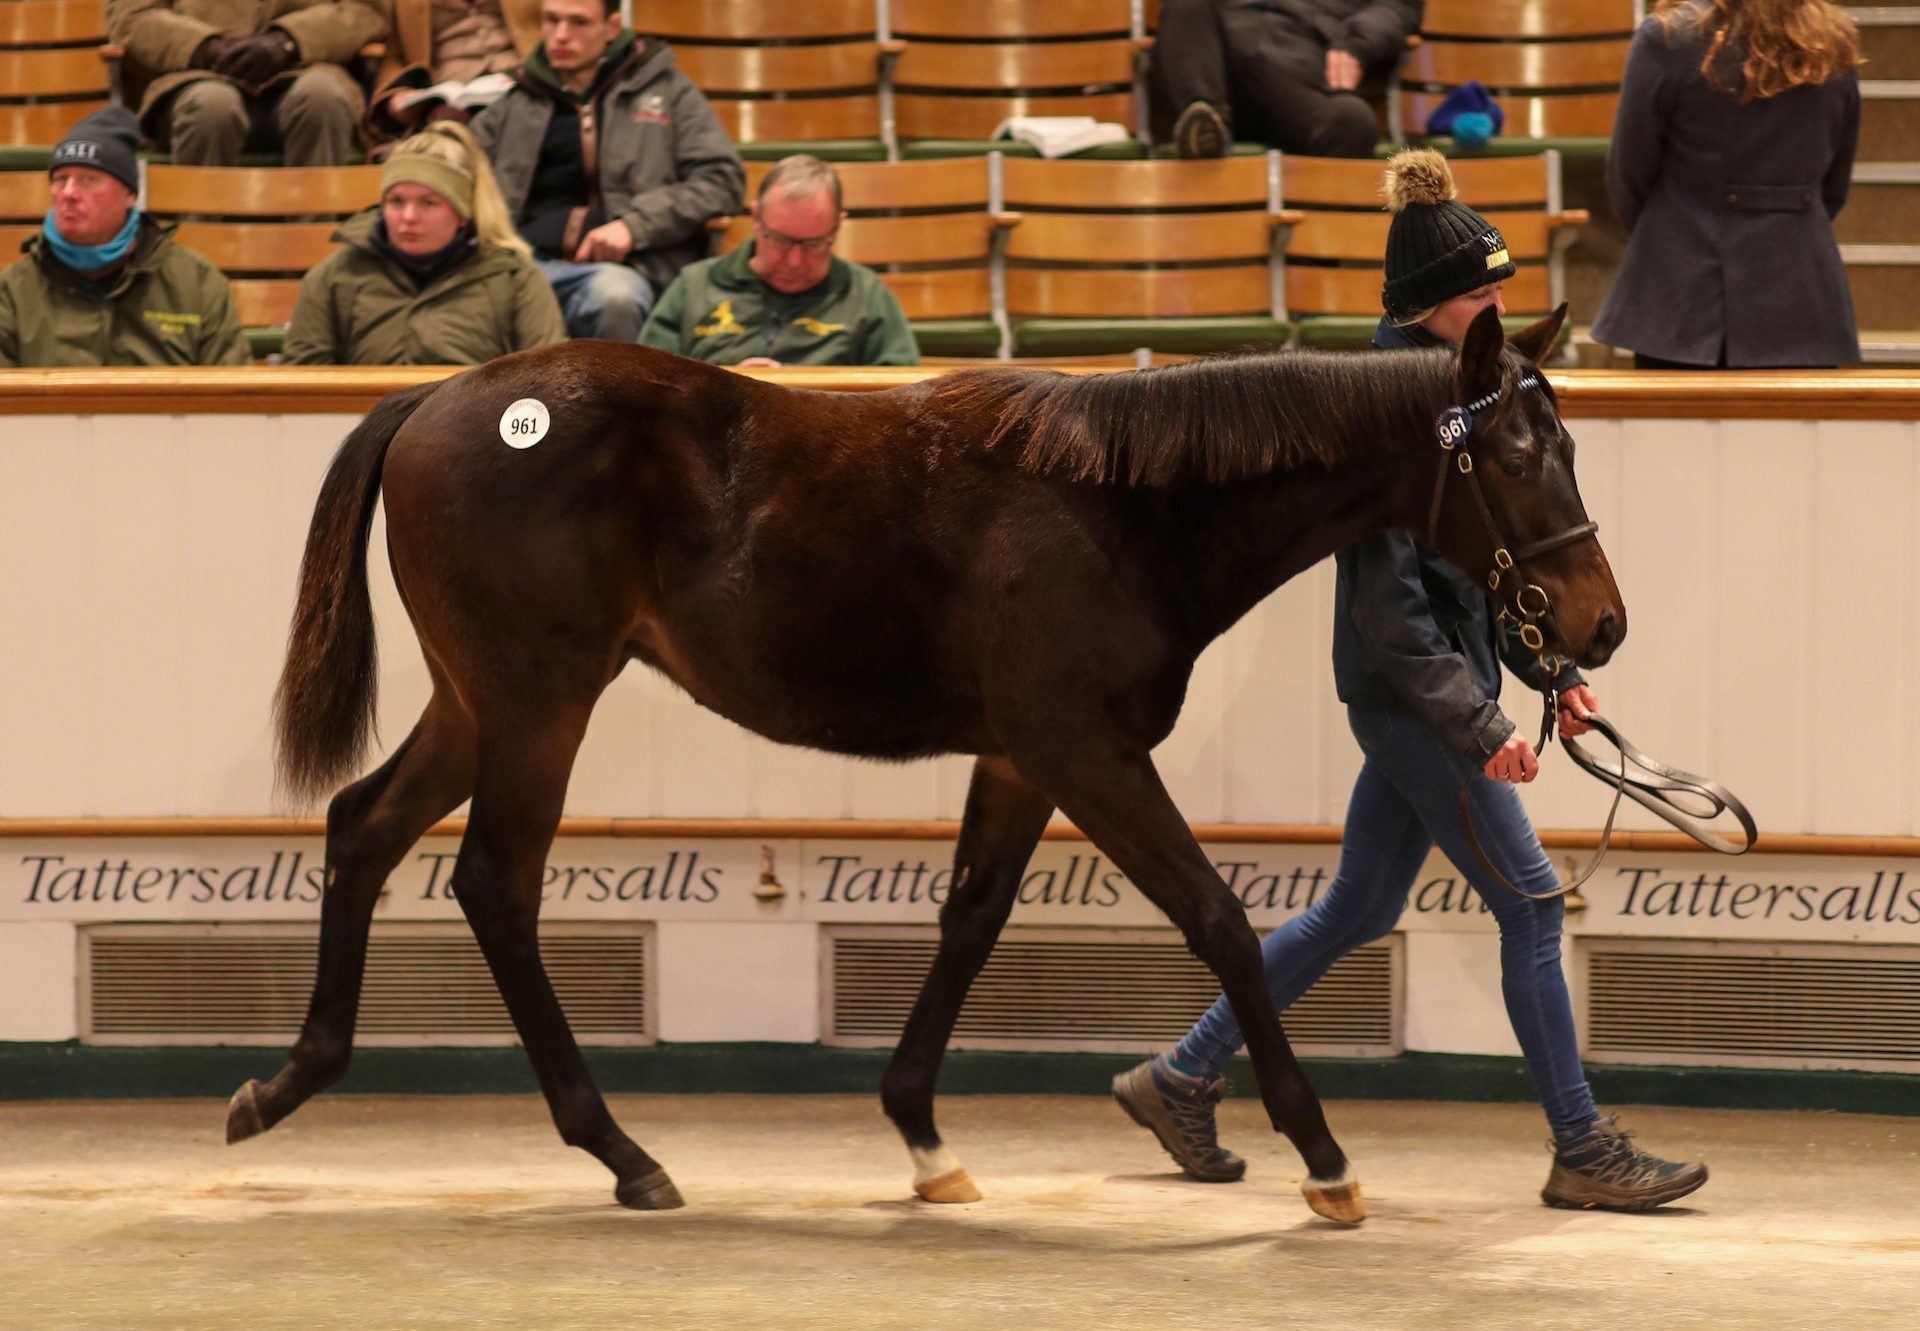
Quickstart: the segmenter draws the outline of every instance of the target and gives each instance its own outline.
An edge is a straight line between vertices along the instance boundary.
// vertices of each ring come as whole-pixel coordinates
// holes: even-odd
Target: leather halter
[[[1569,737],[1560,740],[1577,767],[1614,787],[1614,797],[1593,857],[1584,870],[1555,892],[1530,893],[1511,883],[1491,859],[1474,830],[1471,814],[1471,777],[1462,788],[1459,805],[1463,830],[1471,849],[1493,880],[1511,893],[1533,900],[1550,900],[1571,894],[1597,870],[1608,847],[1622,796],[1630,798],[1709,849],[1736,856],[1752,848],[1758,833],[1745,806],[1729,790],[1710,780],[1661,763],[1636,748],[1605,718],[1594,712],[1584,719],[1590,728],[1610,741],[1620,754],[1617,770],[1604,768]],[[1499,402],[1501,391],[1497,389],[1467,404],[1447,407],[1436,420],[1435,433],[1442,450],[1429,518],[1427,544],[1435,545],[1449,471],[1454,469],[1467,478],[1468,488],[1494,547],[1487,583],[1489,593],[1499,599],[1509,573],[1517,582],[1509,604],[1500,604],[1499,621],[1515,623],[1522,644],[1535,653],[1544,673],[1542,726],[1536,752],[1542,759],[1554,735],[1559,692],[1555,684],[1566,663],[1556,654],[1547,653],[1540,623],[1552,618],[1551,598],[1537,583],[1519,582],[1518,564],[1596,535],[1598,525],[1590,520],[1511,552],[1499,529],[1464,446],[1476,425],[1476,415]],[[1738,845],[1712,832],[1705,823],[1725,812],[1733,813],[1745,837]],[[1516,382],[1515,390],[1538,389],[1539,376],[1529,373]],[[1688,809],[1675,795],[1698,799],[1704,808]],[[1646,775],[1629,775],[1632,767]]]
[[[1509,574],[1517,581],[1508,601],[1500,605],[1499,620],[1513,623],[1524,646],[1534,652],[1548,679],[1557,678],[1565,664],[1559,656],[1545,651],[1545,635],[1539,625],[1553,616],[1549,594],[1537,583],[1519,582],[1518,564],[1597,535],[1597,522],[1587,521],[1513,551],[1509,550],[1480,485],[1471,454],[1464,447],[1477,424],[1477,414],[1495,405],[1503,394],[1498,388],[1469,403],[1447,407],[1435,420],[1435,433],[1442,450],[1429,514],[1427,545],[1435,547],[1448,477],[1454,469],[1466,478],[1468,490],[1494,547],[1487,582],[1489,593],[1499,600]],[[1539,375],[1526,374],[1515,383],[1516,391],[1540,388]]]

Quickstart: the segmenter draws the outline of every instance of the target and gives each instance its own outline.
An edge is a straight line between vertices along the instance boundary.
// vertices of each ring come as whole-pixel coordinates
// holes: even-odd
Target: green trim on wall
[[[0,1100],[227,1096],[248,1078],[270,1076],[284,1060],[279,1049],[240,1047],[100,1047],[66,1043],[0,1043]],[[586,1055],[602,1089],[610,1093],[876,1093],[887,1052],[780,1043],[740,1043],[589,1049]],[[1588,1075],[1599,1102],[1783,1110],[1828,1110],[1920,1116],[1920,1074],[1592,1065]],[[1329,1099],[1422,1099],[1479,1102],[1530,1101],[1533,1093],[1520,1059],[1410,1052],[1387,1059],[1309,1059],[1304,1062],[1320,1094]],[[533,1092],[537,1087],[521,1049],[498,1048],[372,1048],[359,1050],[339,1094],[445,1094]],[[1126,1055],[952,1051],[942,1067],[940,1090],[946,1094],[1106,1094],[1110,1079],[1137,1061]],[[1252,1072],[1241,1065],[1233,1078],[1239,1095],[1253,1094]]]

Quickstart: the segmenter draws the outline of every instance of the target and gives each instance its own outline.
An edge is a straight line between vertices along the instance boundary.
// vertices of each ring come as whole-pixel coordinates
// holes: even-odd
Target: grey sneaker
[[[1208,159],[1224,157],[1231,146],[1231,138],[1222,116],[1208,103],[1197,101],[1188,105],[1176,120],[1173,131],[1173,140],[1178,157],[1185,159]]]
[[[1619,1128],[1612,1116],[1596,1121],[1586,1134],[1563,1143],[1549,1143],[1555,1157],[1541,1199],[1549,1206],[1573,1209],[1600,1209],[1631,1212],[1649,1211],[1692,1193],[1708,1180],[1706,1164],[1669,1162],[1646,1153],[1631,1144],[1632,1133]]]
[[[1224,1078],[1209,1082],[1177,1072],[1160,1056],[1113,1079],[1112,1092],[1120,1107],[1139,1125],[1151,1131],[1185,1173],[1202,1182],[1234,1182],[1244,1177],[1246,1161],[1217,1143],[1214,1107],[1223,1096],[1227,1084]]]

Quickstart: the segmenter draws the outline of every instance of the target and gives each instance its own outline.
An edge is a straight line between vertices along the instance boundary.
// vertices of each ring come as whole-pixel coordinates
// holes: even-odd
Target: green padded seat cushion
[[[1001,335],[999,327],[989,319],[913,321],[910,325],[921,354],[925,356],[996,356],[999,350]]]
[[[881,162],[887,160],[887,149],[883,140],[862,138],[808,141],[761,141],[736,144],[737,151],[744,161],[775,162],[794,154],[809,154],[826,161],[849,162]]]
[[[0,171],[23,171],[46,170],[51,160],[52,146],[39,147],[12,145],[0,146]]]
[[[288,330],[286,326],[245,327],[242,332],[256,361],[281,352]]]
[[[1270,145],[1247,141],[1234,141],[1229,151],[1229,155],[1239,157],[1264,155],[1269,149]],[[1154,146],[1150,155],[1156,159],[1174,159],[1178,157],[1177,146],[1171,143],[1162,143]]]
[[[982,156],[995,151],[1007,156],[1036,158],[1041,155],[1033,145],[1019,140],[947,140],[925,139],[906,142],[901,145],[901,157],[905,160],[939,160]],[[1074,160],[1137,160],[1147,156],[1147,145],[1136,138],[1098,145],[1068,156]]]
[[[1378,324],[1378,317],[1342,316],[1302,316],[1297,317],[1295,323],[1297,345],[1305,348],[1324,349],[1363,349],[1369,346],[1372,335]],[[1509,337],[1536,323],[1540,315],[1507,315],[1501,321]],[[1554,349],[1562,348],[1571,336],[1571,322],[1563,324]]]
[[[1559,151],[1563,158],[1581,160],[1605,160],[1611,140],[1605,137],[1576,136],[1535,138],[1496,136],[1480,149],[1463,149],[1449,137],[1409,137],[1405,143],[1384,142],[1376,147],[1376,156],[1385,158],[1406,147],[1432,147],[1449,158],[1502,157],[1534,156],[1551,149]]]
[[[1015,353],[1024,356],[1119,353],[1145,347],[1166,353],[1205,354],[1255,347],[1277,349],[1287,342],[1290,330],[1288,323],[1259,315],[1230,317],[1159,319],[1028,319],[1014,326]]]

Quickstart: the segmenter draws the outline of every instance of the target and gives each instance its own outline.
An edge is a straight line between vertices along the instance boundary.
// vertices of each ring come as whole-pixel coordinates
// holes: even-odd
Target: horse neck
[[[1393,439],[1342,439],[1336,461],[1325,467],[1304,467],[1219,487],[1193,489],[1182,493],[1169,543],[1184,550],[1189,612],[1202,642],[1217,637],[1283,583],[1356,540],[1394,528],[1417,528],[1424,523],[1434,481],[1437,450],[1420,446],[1433,411],[1430,388],[1421,394],[1408,393],[1404,425],[1393,429]]]

